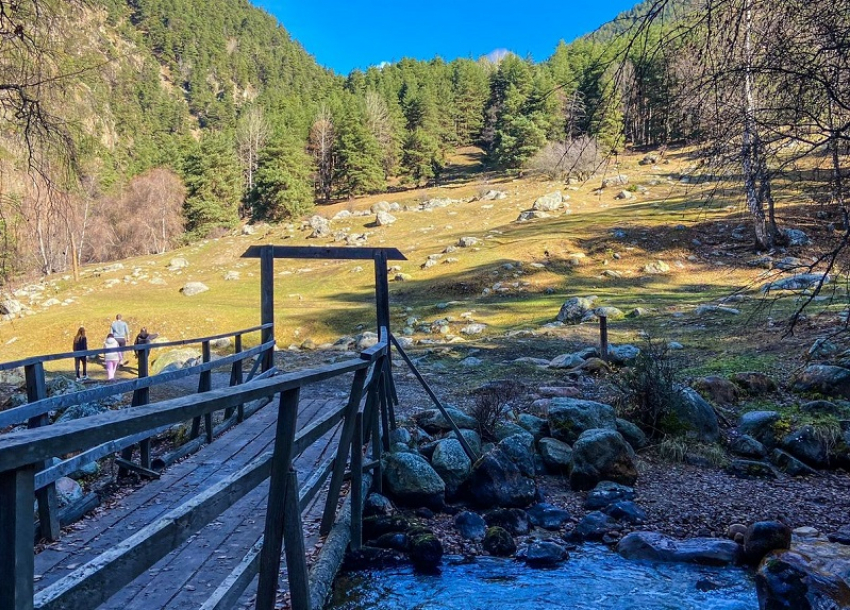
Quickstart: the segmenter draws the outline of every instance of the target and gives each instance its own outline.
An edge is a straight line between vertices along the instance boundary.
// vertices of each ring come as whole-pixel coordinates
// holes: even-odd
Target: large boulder
[[[456,516],[454,522],[455,527],[464,539],[480,541],[483,540],[487,529],[486,524],[483,518],[475,512],[467,511],[463,511]]]
[[[553,474],[569,474],[572,464],[572,449],[568,444],[553,438],[544,438],[537,442],[538,451],[547,470]]]
[[[536,442],[547,436],[549,432],[548,424],[547,420],[527,413],[519,414],[518,420],[518,424],[532,434]]]
[[[179,290],[184,296],[189,297],[208,291],[210,288],[201,282],[194,281],[188,282]]]
[[[777,391],[777,384],[766,374],[759,372],[741,372],[732,375],[729,379],[743,390],[743,391],[752,396],[761,396]]]
[[[772,551],[790,549],[792,537],[791,528],[785,524],[777,521],[763,521],[754,523],[748,528],[744,538],[744,560],[753,565],[758,565],[765,556]]]
[[[177,370],[194,365],[201,358],[201,353],[195,349],[189,348],[180,348],[157,354],[156,358],[151,365],[150,370],[151,375]]]
[[[561,307],[556,319],[558,321],[567,324],[579,324],[586,315],[594,309],[594,302],[595,298],[573,297],[566,301]]]
[[[526,562],[529,566],[536,567],[552,567],[564,562],[569,556],[566,549],[562,546],[549,540],[533,541],[525,550],[524,557]]]
[[[635,424],[624,419],[618,418],[616,420],[616,429],[634,449],[641,449],[647,445],[648,440],[645,433]]]
[[[736,403],[738,399],[739,391],[738,387],[731,381],[721,376],[712,375],[698,379],[693,383],[693,388],[708,399],[717,404],[726,405],[731,405]]]
[[[409,556],[413,564],[417,569],[429,571],[434,570],[439,564],[442,558],[444,552],[442,544],[433,532],[427,531],[414,535],[410,536],[408,551]]]
[[[535,473],[534,464],[534,456],[533,452],[534,440],[530,434],[515,434],[502,439],[498,444],[498,448],[507,455],[508,455],[524,476],[529,477],[533,477]]]
[[[383,471],[384,481],[388,495],[400,503],[412,506],[425,506],[438,508],[444,506],[445,483],[431,465],[421,456],[410,453],[390,453],[385,455],[383,462]]]
[[[818,472],[790,454],[778,448],[773,450],[771,455],[771,459],[778,468],[790,476],[817,476]]]
[[[600,481],[610,481],[630,486],[634,485],[638,476],[633,449],[616,430],[606,429],[592,429],[583,433],[573,446],[573,466],[570,476],[571,487],[575,490],[588,490],[594,488]]]
[[[454,497],[470,474],[472,464],[470,459],[457,439],[446,439],[438,441],[431,459],[431,464],[433,468],[445,483],[446,494],[450,497]]]
[[[557,530],[564,526],[570,519],[571,515],[568,511],[546,503],[540,503],[533,506],[526,511],[529,522],[536,527],[540,527],[547,530]]]
[[[829,447],[826,439],[823,434],[819,434],[813,426],[807,425],[793,431],[784,438],[781,443],[782,449],[811,467],[818,468],[825,468],[829,466]]]
[[[670,412],[663,423],[667,432],[675,432],[701,442],[711,443],[718,442],[720,433],[717,416],[712,406],[708,403],[694,390],[690,388],[683,388],[680,393],[682,400],[674,402]]]
[[[615,503],[625,501],[632,501],[635,497],[635,493],[634,488],[609,481],[602,481],[593,488],[588,494],[585,500],[584,507],[589,510],[595,510],[604,509]]]
[[[598,541],[603,539],[606,534],[619,527],[615,519],[604,513],[598,511],[594,511],[585,515],[574,528],[565,534],[564,538],[570,542],[577,543],[582,543],[588,541]]]
[[[468,485],[469,493],[473,502],[482,507],[515,507],[522,508],[529,505],[535,498],[537,490],[534,480],[523,475],[509,455],[499,448],[494,448],[478,460],[473,466]]]
[[[512,556],[516,551],[517,547],[509,532],[500,527],[496,526],[487,529],[482,546],[486,552],[493,556],[504,557]]]
[[[525,535],[529,533],[530,527],[528,516],[525,510],[517,508],[495,508],[484,513],[483,517],[488,527],[493,527],[497,526],[505,529],[513,536]]]
[[[770,554],[763,560],[756,575],[756,586],[760,610],[826,610],[850,608],[850,588],[846,582],[834,574],[819,571],[804,555],[791,551],[778,551]]]
[[[316,238],[327,237],[331,235],[332,233],[331,225],[329,220],[319,215],[314,215],[306,222],[311,231],[310,238]]]
[[[563,207],[564,198],[560,191],[555,191],[555,192],[547,194],[535,200],[532,206],[532,210],[539,211],[548,211],[546,212],[557,211]]]
[[[764,445],[754,438],[748,435],[740,435],[732,440],[730,444],[730,448],[732,452],[745,458],[762,459],[767,455],[767,450]]]
[[[826,365],[810,365],[792,380],[792,389],[797,392],[815,392],[825,396],[850,399],[850,369],[842,367]]]
[[[592,401],[573,398],[555,398],[550,401],[548,416],[549,426],[553,437],[566,443],[571,444],[575,442],[584,431],[591,429],[604,429],[617,430],[615,410],[609,405]]]
[[[418,413],[414,418],[418,425],[427,432],[432,434],[452,430],[452,428],[448,421],[438,409],[430,409]],[[476,420],[472,417],[456,408],[446,407],[446,412],[458,428],[463,429],[476,429],[478,426]]]
[[[780,421],[781,417],[779,413],[775,411],[752,411],[742,415],[739,422],[738,431],[743,435],[747,435],[753,438],[768,448],[776,447],[778,443],[777,432],[777,425]]]
[[[738,563],[741,556],[741,546],[732,540],[711,538],[696,538],[684,540],[675,540],[656,532],[638,531],[627,535],[617,544],[617,553],[626,559],[668,562],[681,562],[720,566]]]

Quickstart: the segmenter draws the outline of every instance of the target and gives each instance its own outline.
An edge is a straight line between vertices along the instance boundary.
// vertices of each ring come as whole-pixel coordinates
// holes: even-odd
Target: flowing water
[[[737,568],[717,568],[683,564],[627,561],[602,546],[585,545],[572,553],[570,559],[560,567],[552,569],[529,568],[522,562],[483,557],[472,563],[461,563],[445,557],[440,574],[418,574],[408,567],[371,571],[351,572],[341,575],[335,582],[333,596],[327,610],[693,610],[758,610],[758,604],[751,572]]]

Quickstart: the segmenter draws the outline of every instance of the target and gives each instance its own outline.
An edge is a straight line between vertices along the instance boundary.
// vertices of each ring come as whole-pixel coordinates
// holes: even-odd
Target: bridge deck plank
[[[273,402],[196,454],[166,470],[160,480],[151,482],[119,499],[107,510],[82,522],[60,542],[49,546],[36,556],[37,589],[43,588],[191,497],[196,493],[239,469],[257,456],[270,449],[274,434],[277,404]],[[262,533],[268,484],[264,483],[199,532],[99,608],[99,610],[147,610],[154,608],[185,610],[198,607],[237,563]],[[296,460],[300,481],[306,480],[310,470],[324,459],[334,443],[332,432]],[[299,411],[299,428],[327,410],[339,407],[343,399],[335,398],[302,399]],[[321,511],[321,495],[306,512],[304,520],[310,542],[315,522]]]

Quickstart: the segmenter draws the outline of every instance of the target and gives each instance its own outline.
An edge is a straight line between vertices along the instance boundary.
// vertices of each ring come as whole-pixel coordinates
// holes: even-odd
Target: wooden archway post
[[[261,298],[261,325],[274,324],[274,246],[261,246],[260,251]],[[274,366],[273,357],[273,351],[269,350],[263,355],[262,366],[262,372],[270,370]],[[274,340],[274,326],[262,329],[262,344]]]

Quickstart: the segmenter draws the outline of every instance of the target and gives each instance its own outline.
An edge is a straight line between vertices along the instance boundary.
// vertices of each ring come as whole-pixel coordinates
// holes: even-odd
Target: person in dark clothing
[[[145,327],[143,328],[141,328],[139,333],[136,337],[134,341],[134,345],[140,345],[149,344],[160,335],[156,334],[149,334]],[[139,351],[136,351],[136,357],[138,358]]]
[[[85,328],[81,326],[78,331],[73,341],[73,351],[75,352],[88,350],[87,340]],[[87,359],[84,357],[75,357],[75,371],[77,380],[87,380]],[[81,378],[80,371],[82,365],[82,376]]]

